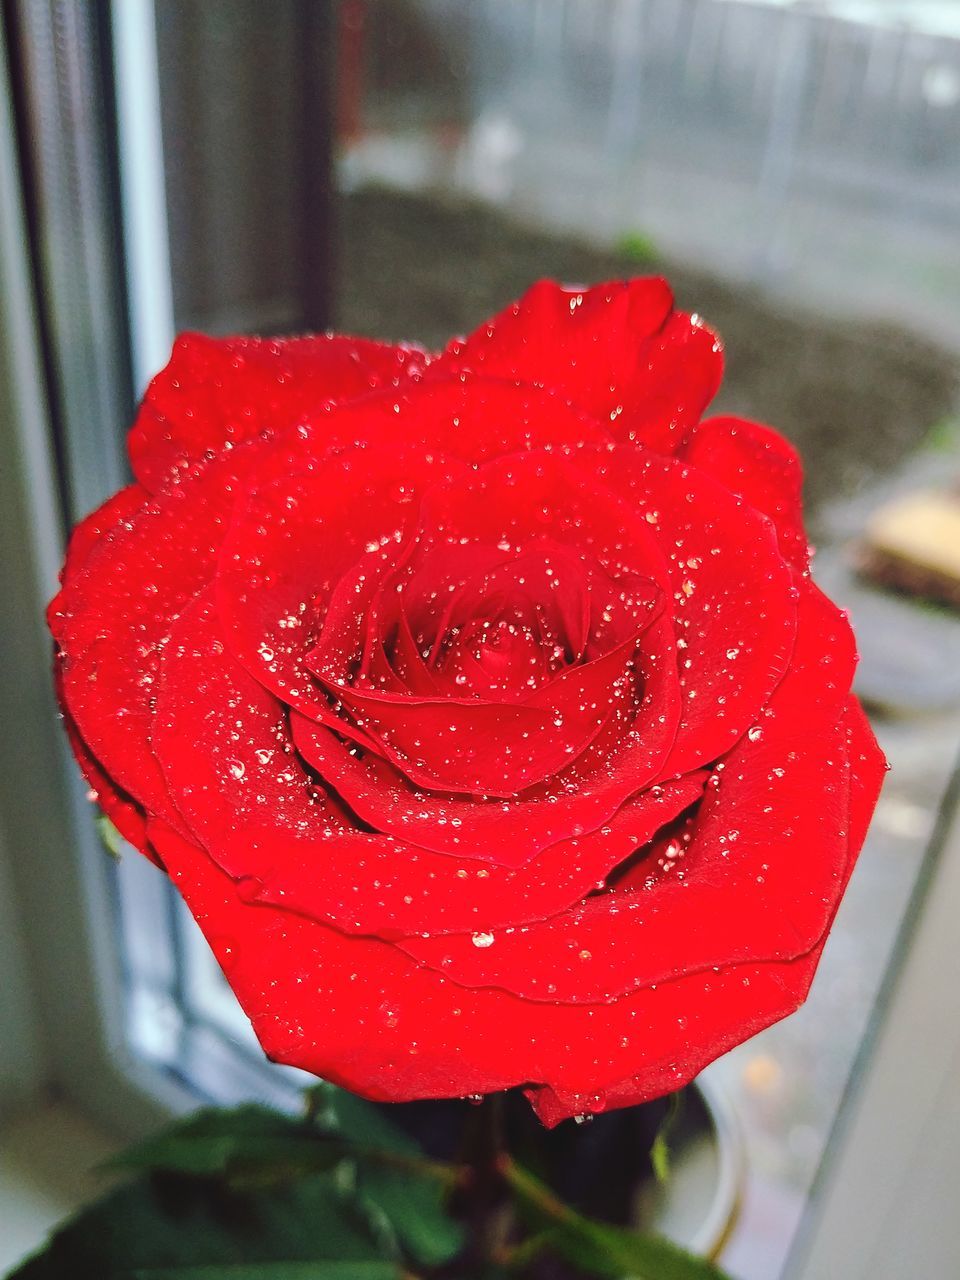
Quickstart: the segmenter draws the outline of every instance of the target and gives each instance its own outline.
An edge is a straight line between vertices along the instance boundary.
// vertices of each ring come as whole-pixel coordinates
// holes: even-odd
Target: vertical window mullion
[[[117,129],[124,242],[126,249],[126,276],[134,389],[141,396],[150,378],[167,362],[175,331],[165,180],[155,10],[153,0],[117,0],[111,5],[113,57],[117,102]]]
[[[47,362],[51,377],[50,392],[71,520],[76,520],[127,480],[122,441],[132,408],[119,233],[115,202],[104,33],[99,20],[100,7],[80,0],[40,0],[11,7],[11,27],[16,46],[21,125],[20,140],[27,178],[31,245]]]

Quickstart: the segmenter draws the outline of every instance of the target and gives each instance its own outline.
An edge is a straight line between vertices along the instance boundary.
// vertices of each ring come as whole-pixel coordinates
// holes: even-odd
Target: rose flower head
[[[718,1055],[802,1003],[878,794],[884,762],[851,687],[856,649],[846,618],[810,581],[799,462],[791,446],[771,428],[730,417],[701,418],[721,381],[721,344],[698,319],[675,310],[668,285],[656,277],[575,290],[545,282],[441,354],[340,336],[215,340],[187,333],[148,390],[128,441],[135,480],[75,529],[49,622],[57,643],[57,687],[73,749],[100,806],[125,838],[166,870],[198,921],[267,1054],[375,1099],[396,1101],[487,1093],[520,1084],[545,1122],[641,1102],[681,1086]]]

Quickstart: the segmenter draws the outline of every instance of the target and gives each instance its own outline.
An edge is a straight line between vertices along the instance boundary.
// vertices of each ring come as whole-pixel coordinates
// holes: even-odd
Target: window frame
[[[108,224],[104,190],[84,192],[96,205],[84,205],[83,194],[66,190],[77,157],[63,154],[70,146],[108,147],[104,133],[70,130],[58,113],[68,105],[58,93],[49,97],[50,117],[34,123],[33,148],[26,138],[26,108],[15,80],[24,58],[48,55],[66,29],[71,37],[68,68],[51,66],[57,77],[93,76],[98,52],[100,9],[77,0],[29,4],[6,11],[7,27],[0,26],[0,192],[4,193],[0,239],[0,470],[3,545],[0,579],[5,599],[17,601],[17,609],[4,611],[3,639],[15,679],[4,682],[3,723],[17,727],[0,740],[1,871],[10,880],[12,913],[22,924],[19,936],[5,935],[2,945],[8,973],[29,973],[31,1017],[20,1010],[6,1052],[17,1062],[16,1101],[52,1093],[70,1100],[113,1131],[136,1136],[197,1104],[197,1093],[169,1073],[136,1059],[128,1050],[122,1012],[123,962],[119,949],[113,870],[98,838],[92,811],[59,725],[50,679],[51,645],[42,618],[47,601],[54,595],[66,527],[126,479],[119,427],[130,415],[127,365],[116,352],[123,350],[126,338],[109,323],[124,310],[104,307],[104,292],[118,288],[101,227]],[[36,198],[40,179],[48,180],[45,205]],[[65,431],[72,417],[84,430]],[[94,226],[94,210],[106,223]]]
[[[948,1277],[960,1272],[960,1224],[955,1208],[960,1142],[960,1004],[956,998],[957,906],[960,902],[960,759],[941,801],[938,820],[876,1003],[827,1152],[788,1265],[787,1280],[818,1280],[835,1276],[853,1280],[901,1280],[906,1275]]]

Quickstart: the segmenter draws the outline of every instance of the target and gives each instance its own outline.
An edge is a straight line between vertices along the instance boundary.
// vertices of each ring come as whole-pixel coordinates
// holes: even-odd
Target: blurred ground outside
[[[960,345],[960,260],[956,237],[960,208],[960,8],[955,3],[717,0],[409,0],[396,6],[355,5],[354,14],[365,17],[363,71],[357,70],[356,104],[345,122],[351,133],[343,171],[348,183],[386,177],[395,185],[482,196],[536,225],[580,233],[607,245],[631,237],[650,240],[664,254],[785,301],[847,316],[883,315],[954,346]]]

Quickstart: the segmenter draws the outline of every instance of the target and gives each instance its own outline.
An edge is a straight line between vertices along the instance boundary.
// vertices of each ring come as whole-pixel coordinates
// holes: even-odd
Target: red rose
[[[876,799],[883,761],[851,689],[855,646],[845,618],[809,581],[798,460],[770,428],[731,418],[699,419],[721,380],[720,343],[694,318],[674,311],[668,286],[656,278],[575,291],[546,282],[442,355],[333,336],[276,341],[182,337],[148,392],[129,441],[136,480],[76,529],[52,615],[63,709],[76,754],[103,808],[123,834],[166,869],[192,908],[268,1054],[381,1100],[477,1094],[522,1084],[545,1122],[642,1101],[682,1085],[715,1056],[801,1004]]]

